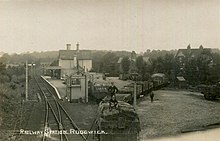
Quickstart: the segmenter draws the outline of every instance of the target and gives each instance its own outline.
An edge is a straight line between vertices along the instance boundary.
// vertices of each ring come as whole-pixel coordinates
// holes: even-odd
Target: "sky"
[[[201,44],[205,47],[220,48],[220,0],[130,0],[52,0],[37,0],[39,1],[27,0],[0,0],[0,51],[11,53],[17,53],[39,51],[54,51],[66,48],[67,43],[72,44],[72,49],[75,49],[75,43],[80,42],[80,49],[101,50],[121,50],[143,52],[149,49],[171,50],[172,49],[186,48],[189,43],[192,48],[198,48]]]

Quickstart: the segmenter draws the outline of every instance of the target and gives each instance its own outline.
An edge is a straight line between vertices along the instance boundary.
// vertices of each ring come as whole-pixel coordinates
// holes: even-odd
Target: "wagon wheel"
[[[212,95],[211,97],[213,101],[214,100],[216,99],[216,95]]]
[[[206,92],[204,92],[204,98],[208,100],[209,100],[209,94]]]
[[[212,100],[212,96],[213,97],[211,93],[208,93],[209,100]]]

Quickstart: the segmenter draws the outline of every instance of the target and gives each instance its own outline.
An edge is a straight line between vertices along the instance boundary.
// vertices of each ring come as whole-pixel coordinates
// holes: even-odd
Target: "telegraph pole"
[[[77,58],[77,70],[79,73],[79,61],[78,59],[79,55],[78,57],[79,53],[79,42],[77,42],[76,46]]]
[[[25,87],[26,89],[25,94],[25,98],[27,102],[28,100],[28,62],[26,60],[26,87]]]
[[[137,93],[136,88],[136,81],[135,79],[134,86],[134,108],[136,111],[136,104],[137,106],[136,98],[136,94],[137,96],[136,91]]]
[[[135,110],[136,110],[137,101],[136,103],[137,98],[136,97],[137,93],[136,86],[136,82],[138,74],[139,73],[135,72],[131,74],[133,78],[134,82],[134,92],[133,99],[134,97],[133,101],[133,105]]]

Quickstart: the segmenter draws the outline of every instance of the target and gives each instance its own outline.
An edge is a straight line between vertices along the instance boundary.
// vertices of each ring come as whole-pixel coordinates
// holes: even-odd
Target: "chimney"
[[[188,50],[192,49],[191,48],[190,43],[187,47]]]
[[[71,44],[66,44],[66,48],[67,50],[71,50]]]
[[[201,44],[199,48],[201,50],[203,50],[203,46]]]
[[[76,47],[76,51],[79,52],[79,43],[77,41]]]

